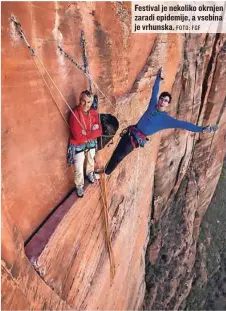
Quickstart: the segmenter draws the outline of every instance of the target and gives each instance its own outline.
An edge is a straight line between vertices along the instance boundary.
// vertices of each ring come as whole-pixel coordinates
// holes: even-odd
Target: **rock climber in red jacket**
[[[70,116],[69,123],[71,134],[70,139],[70,143],[68,149],[68,165],[74,164],[75,170],[74,180],[76,187],[76,192],[79,197],[83,197],[84,193],[84,169],[85,157],[86,159],[86,164],[85,171],[89,182],[93,183],[95,182],[94,165],[94,160],[95,154],[97,147],[97,138],[101,136],[102,132],[102,129],[98,112],[91,107],[93,102],[93,95],[90,91],[86,90],[80,94],[79,105],[75,108]]]

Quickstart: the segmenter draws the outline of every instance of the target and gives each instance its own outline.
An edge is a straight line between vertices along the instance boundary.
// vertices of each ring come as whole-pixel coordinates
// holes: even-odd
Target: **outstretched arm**
[[[166,124],[167,128],[178,128],[185,129],[192,132],[203,132],[203,129],[206,127],[200,126],[198,126],[192,123],[186,121],[180,120],[178,120],[168,115],[167,116]]]
[[[157,73],[156,79],[152,89],[152,95],[150,100],[149,105],[147,110],[150,111],[154,110],[156,107],[158,100],[158,96],[160,85],[161,80],[163,80],[162,76],[161,78],[162,68],[160,68]]]
[[[218,126],[216,125],[210,126],[210,125],[203,127],[205,126],[198,126],[192,123],[186,121],[180,120],[178,120],[168,115],[166,115],[166,120],[164,121],[166,126],[166,128],[178,128],[185,129],[189,131],[194,132],[208,133],[215,132],[218,130]]]

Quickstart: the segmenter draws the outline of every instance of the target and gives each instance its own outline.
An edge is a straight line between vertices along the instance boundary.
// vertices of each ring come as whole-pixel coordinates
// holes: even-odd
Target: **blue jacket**
[[[195,125],[191,123],[182,120],[178,120],[170,116],[165,112],[158,111],[157,108],[159,88],[161,79],[159,76],[157,76],[154,84],[152,92],[152,96],[150,100],[149,105],[147,109],[136,125],[137,129],[142,132],[145,136],[151,135],[161,130],[166,129],[175,128],[179,128],[188,130],[192,132],[202,132],[205,127]]]

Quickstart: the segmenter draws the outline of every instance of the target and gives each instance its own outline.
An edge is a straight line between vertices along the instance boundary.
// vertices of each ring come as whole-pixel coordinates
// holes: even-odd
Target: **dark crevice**
[[[117,216],[120,206],[123,202],[125,198],[123,195],[122,197],[118,203],[116,209],[115,210],[112,218],[117,217]]]
[[[178,98],[176,110],[176,118],[178,118],[180,110],[180,103],[184,101],[182,99],[185,92],[184,74],[185,71],[186,73],[186,69],[188,58],[186,50],[187,44],[187,38],[185,35],[184,43],[184,47],[183,45],[184,50],[183,57],[183,66],[181,72],[181,81],[180,92]],[[174,89],[174,86],[173,87]]]
[[[145,65],[141,71],[137,76],[137,77],[132,86],[129,92],[129,93],[133,93],[137,92],[139,87],[138,83],[144,76],[146,72],[147,72],[152,61],[152,56],[157,46],[158,41],[158,37],[157,35],[155,39],[149,55],[145,64]]]
[[[198,61],[196,57],[195,64],[195,77],[193,94],[192,107],[192,117],[194,113],[193,108],[194,110],[194,103],[195,97],[196,85],[197,79],[198,65]],[[195,121],[198,122],[198,119]]]
[[[96,44],[99,57],[101,61],[100,73],[97,81],[101,81],[100,85],[108,90],[108,96],[110,96],[110,100],[112,101],[114,105],[116,104],[116,100],[115,96],[109,94],[113,93],[112,92],[114,88],[114,86],[112,62],[113,57],[112,52],[112,44],[110,36],[104,29],[99,21],[95,18],[93,21],[95,27],[94,30],[94,37]]]
[[[150,219],[153,220],[154,220],[155,212],[155,206],[154,202],[155,204],[154,195],[154,190],[153,193],[151,205],[151,214]]]
[[[208,105],[204,114],[203,120],[208,120],[210,116],[212,110],[214,106],[214,103],[208,100]],[[215,78],[215,74],[217,66],[218,61],[218,57],[221,52],[221,49],[217,54],[215,58],[216,58],[216,62],[213,75],[213,79]],[[218,124],[220,120],[221,114],[223,113],[224,107],[224,103],[222,108],[221,106],[221,108],[216,124]],[[223,48],[222,46],[222,50],[224,51]]]
[[[226,107],[226,96],[224,100],[224,101],[219,113],[216,124],[219,125],[221,119],[221,115],[222,116],[224,111]]]
[[[175,182],[171,192],[169,196],[170,199],[178,182],[181,170],[182,164],[183,166],[183,161],[186,155],[188,146],[188,137],[187,137],[185,150],[184,154],[181,159],[179,163],[177,173]]]
[[[186,152],[186,151],[185,149],[185,153],[181,159],[179,163],[177,172],[175,184],[173,188],[175,187],[178,182],[181,170],[182,164],[183,166],[183,162]],[[187,150],[187,142],[186,144],[186,148]]]
[[[72,189],[71,189],[68,193],[57,205],[47,216],[41,223],[32,233],[26,241],[25,240],[24,246],[26,247],[27,245],[31,240],[34,236],[48,220],[55,212],[64,202],[68,197],[69,199],[69,197],[75,189],[75,187]]]
[[[207,67],[206,73],[203,82],[202,87],[201,102],[198,116],[198,120],[199,120],[203,107],[206,95],[208,88],[208,81],[210,76],[212,72],[213,66],[213,62],[216,55],[216,48],[218,41],[220,37],[220,35],[221,34],[217,33],[215,39],[213,47],[211,56],[208,64]],[[207,35],[206,37],[206,42],[207,40]]]
[[[216,34],[216,35],[212,52],[207,68],[203,82],[202,87],[201,102],[197,120],[197,124],[198,123],[203,107],[206,95],[208,88],[208,80],[210,75],[211,75],[213,67],[213,61],[216,55],[216,48],[220,35],[221,34]],[[195,147],[196,143],[195,136],[194,137],[192,149],[192,152],[190,158],[188,167],[189,167],[194,155]],[[209,34],[207,34],[205,40],[204,47],[206,46],[209,36]],[[197,59],[196,61],[196,73],[197,71]],[[198,142],[199,140],[201,138],[198,138]],[[196,83],[196,80],[195,81]],[[194,103],[194,100],[193,101]]]

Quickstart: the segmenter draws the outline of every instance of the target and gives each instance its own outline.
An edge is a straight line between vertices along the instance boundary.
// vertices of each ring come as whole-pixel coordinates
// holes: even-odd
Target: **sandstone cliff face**
[[[194,262],[199,225],[216,186],[225,152],[225,111],[223,106],[226,93],[225,86],[225,52],[223,48],[225,37],[216,35],[144,35],[130,34],[130,3],[90,2],[18,2],[2,3],[2,219],[2,267],[3,309],[118,309],[137,309],[142,307],[147,283],[145,304],[146,308],[177,308],[189,292],[192,280],[192,266]],[[71,206],[60,220],[35,259],[35,269],[25,255],[24,242],[73,187],[73,168],[67,168],[65,158],[68,136],[68,130],[47,89],[24,43],[18,36],[9,18],[12,13],[17,16],[30,43],[44,63],[71,107],[75,106],[79,93],[89,85],[86,77],[68,62],[57,49],[57,44],[61,45],[82,64],[80,33],[83,29],[87,42],[87,50],[90,74],[111,101],[112,105],[100,94],[100,111],[114,113],[118,118],[122,128],[137,121],[146,108],[157,69],[163,65],[166,77],[160,89],[172,91],[174,99],[170,109],[172,115],[198,124],[219,123],[220,130],[212,139],[211,135],[195,135],[182,131],[168,131],[154,135],[146,148],[134,151],[107,180],[110,222],[117,274],[110,284],[109,263],[106,244],[99,184],[86,187],[86,197],[77,201],[73,193],[66,203]],[[68,118],[68,110],[55,89],[51,87],[63,114]],[[102,162],[106,162],[118,140],[118,134],[113,145],[101,152]],[[179,282],[186,282],[186,288],[176,293]],[[145,255],[149,237],[150,241],[145,262]],[[181,276],[173,274],[174,268]]]
[[[198,36],[193,35],[185,38],[184,57],[184,64],[176,80],[173,94],[179,98],[177,109],[179,117],[186,117],[199,124],[219,124],[221,130],[214,135],[191,135],[185,132],[181,133],[173,131],[162,139],[159,151],[155,174],[152,217],[151,238],[147,253],[147,259],[146,276],[147,288],[145,304],[147,308],[156,309],[178,309],[183,301],[190,291],[194,275],[193,269],[196,253],[196,245],[201,221],[211,199],[219,178],[225,153],[225,124],[226,120],[225,101],[226,91],[225,87],[226,75],[225,67],[226,55],[223,45],[225,41],[225,36],[215,35]],[[178,82],[182,85],[178,92]]]
[[[225,226],[226,186],[226,158],[225,158],[220,178],[216,190],[209,206],[203,218],[200,228],[200,232],[197,247],[195,264],[193,268],[194,276],[192,289],[187,298],[183,303],[183,309],[198,310],[226,310],[226,255]]]

